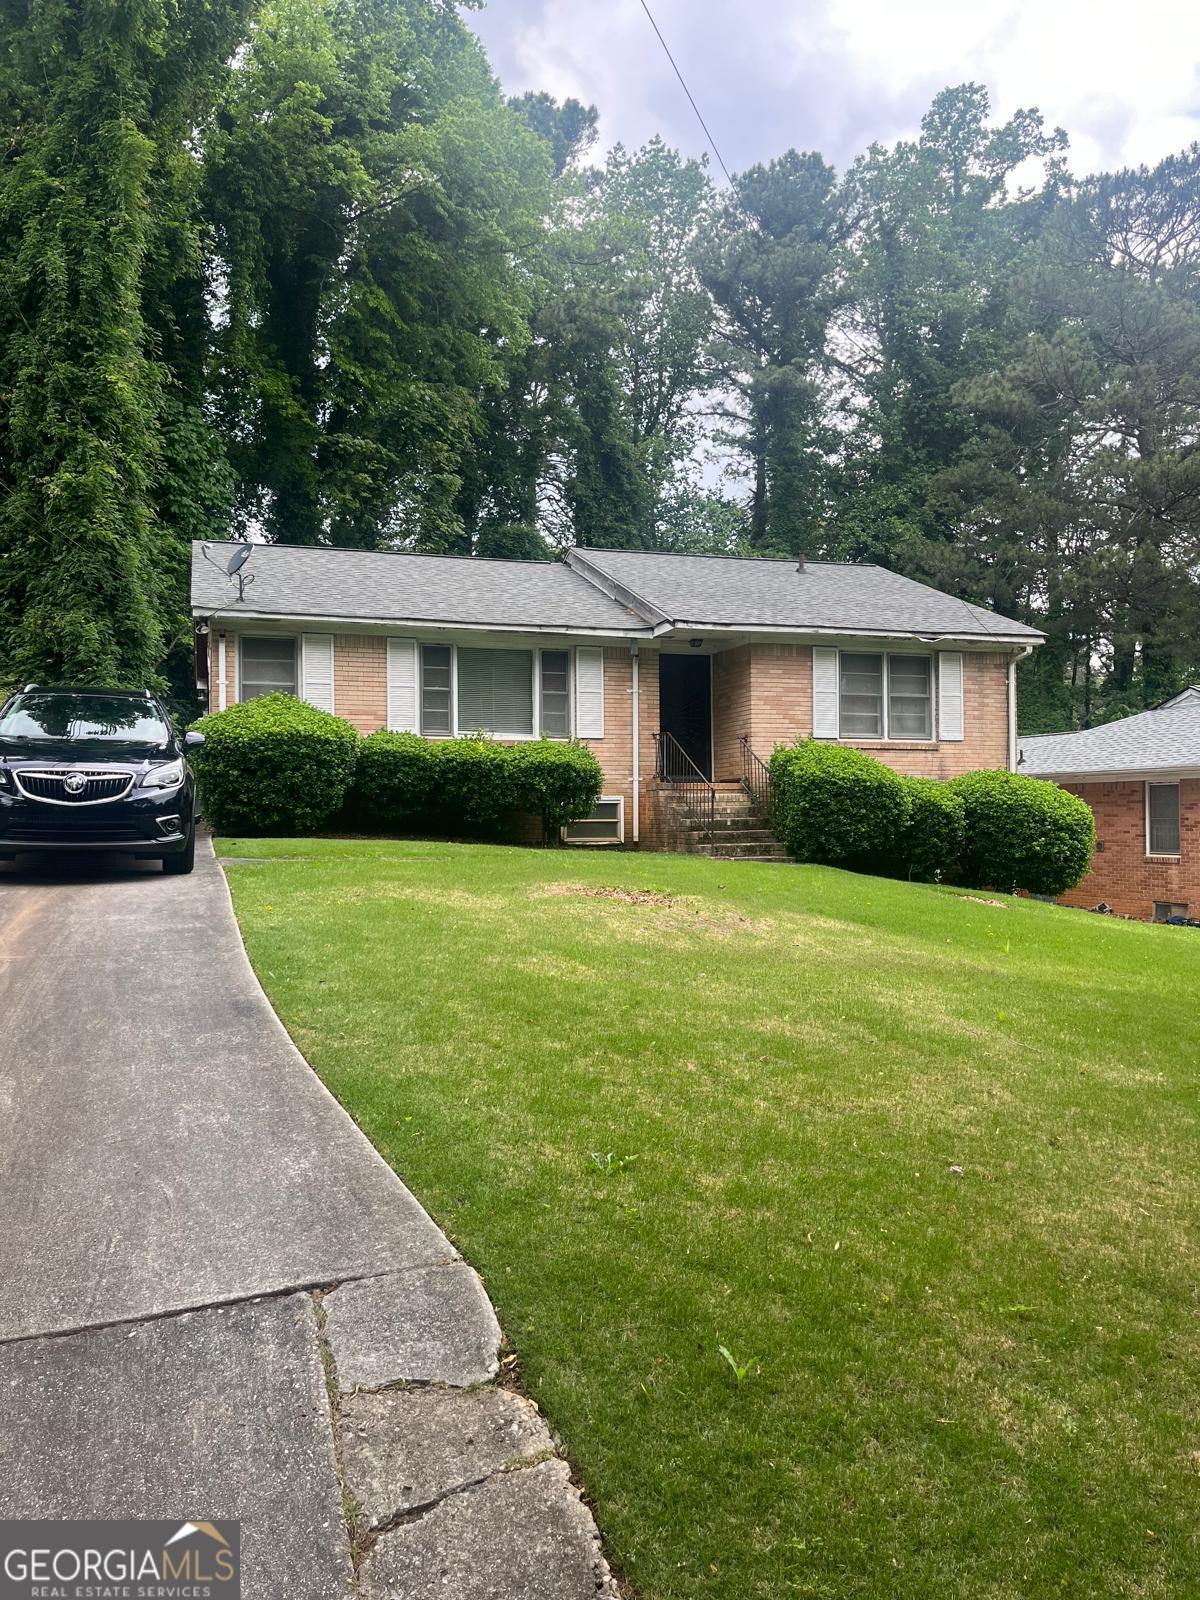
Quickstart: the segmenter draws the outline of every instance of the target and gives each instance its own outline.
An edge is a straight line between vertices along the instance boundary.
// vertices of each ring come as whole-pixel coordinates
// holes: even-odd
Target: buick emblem
[[[83,773],[73,771],[67,774],[64,780],[64,789],[66,793],[76,797],[85,790],[87,780]]]

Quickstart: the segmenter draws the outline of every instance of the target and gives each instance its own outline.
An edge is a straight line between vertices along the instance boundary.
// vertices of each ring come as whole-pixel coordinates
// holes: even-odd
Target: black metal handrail
[[[656,750],[656,777],[678,795],[686,809],[705,831],[710,842],[713,840],[716,808],[716,789],[671,733],[661,732],[654,735]]]
[[[772,781],[769,768],[751,748],[748,736],[742,734],[740,741],[742,764],[741,784],[754,806],[765,819],[770,820],[772,813]]]

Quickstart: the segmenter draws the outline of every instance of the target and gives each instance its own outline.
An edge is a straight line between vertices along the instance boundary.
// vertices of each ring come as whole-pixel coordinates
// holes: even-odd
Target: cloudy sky
[[[728,164],[734,171],[793,147],[816,148],[840,167],[874,139],[886,143],[912,133],[930,99],[942,86],[970,79],[986,83],[999,116],[1032,105],[1071,135],[1073,168],[1079,172],[1158,159],[1200,138],[1200,4],[1190,0],[917,0],[650,0],[650,4]],[[637,0],[489,0],[486,12],[465,14],[483,39],[506,90],[544,89],[599,105],[603,142],[638,145],[657,131],[688,153],[700,153],[705,141]]]

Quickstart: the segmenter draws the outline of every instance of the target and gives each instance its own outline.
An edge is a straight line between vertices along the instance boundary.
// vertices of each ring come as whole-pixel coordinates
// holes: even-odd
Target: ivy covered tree
[[[138,685],[158,682],[182,611],[179,577],[186,533],[206,527],[214,507],[211,442],[199,397],[169,362],[168,344],[178,330],[164,292],[185,257],[194,270],[195,217],[189,132],[212,99],[215,82],[238,38],[240,6],[220,0],[6,0],[0,11],[0,115],[6,135],[0,160],[0,599],[0,678]]]

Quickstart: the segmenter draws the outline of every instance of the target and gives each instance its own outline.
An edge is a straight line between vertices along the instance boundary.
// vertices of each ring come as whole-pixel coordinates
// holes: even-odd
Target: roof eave
[[[364,627],[390,630],[427,629],[498,633],[562,635],[619,639],[631,638],[646,639],[653,635],[649,626],[587,626],[575,624],[481,622],[446,618],[345,616],[326,613],[272,612],[253,611],[236,606],[204,606],[193,600],[191,613],[194,619],[207,621],[219,615],[222,626],[239,620],[291,624],[327,631],[332,627]]]

